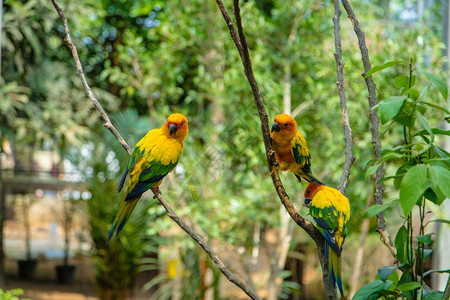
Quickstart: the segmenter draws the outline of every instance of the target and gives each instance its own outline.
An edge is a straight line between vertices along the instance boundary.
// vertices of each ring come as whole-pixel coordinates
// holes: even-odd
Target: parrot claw
[[[160,191],[159,187],[155,189],[152,189],[152,190],[154,194],[153,199],[155,199],[159,196],[157,195],[162,195],[161,191]]]

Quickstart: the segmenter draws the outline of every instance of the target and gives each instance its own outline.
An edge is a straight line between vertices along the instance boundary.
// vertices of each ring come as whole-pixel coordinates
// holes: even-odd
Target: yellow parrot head
[[[188,121],[186,117],[179,113],[170,114],[167,120],[163,126],[163,128],[169,137],[173,138],[182,142],[187,137],[189,129],[188,128]]]
[[[273,135],[283,136],[284,137],[289,139],[296,135],[297,129],[297,124],[295,120],[290,116],[286,114],[278,114],[274,119],[274,123],[273,123],[271,131]]]

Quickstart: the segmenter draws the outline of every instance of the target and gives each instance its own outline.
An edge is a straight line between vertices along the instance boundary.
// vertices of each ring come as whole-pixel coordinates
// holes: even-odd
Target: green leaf
[[[420,283],[416,282],[412,281],[414,282],[410,282],[404,283],[402,284],[397,287],[398,290],[404,292],[409,291],[420,288],[421,287]]]
[[[428,123],[425,119],[421,114],[416,114],[417,118],[427,132],[430,134],[431,140],[432,142],[434,139],[434,134],[431,129]]]
[[[400,60],[396,61],[391,61],[387,62],[384,64],[380,66],[377,66],[373,67],[369,70],[364,78],[366,78],[377,72],[387,68],[391,66],[403,63],[407,62],[406,61]]]
[[[410,88],[408,91],[409,97],[415,100],[419,100],[418,99],[420,96],[420,94],[418,90],[413,88]]]
[[[376,292],[383,290],[388,290],[389,288],[393,283],[388,281],[389,282],[384,282],[380,280],[376,280],[365,285],[358,290],[353,297],[352,300],[364,300],[368,299],[369,295],[376,294]]]
[[[425,260],[430,256],[433,251],[432,249],[423,249],[424,251],[424,260]]]
[[[364,215],[365,218],[370,218],[382,212],[386,209],[392,205],[390,204],[381,204],[383,205],[376,204],[371,205],[366,211]]]
[[[400,190],[400,204],[404,214],[406,216],[410,213],[414,206],[425,191],[427,187],[427,166],[423,164],[419,164],[409,169],[403,178],[401,183]]]
[[[450,136],[450,130],[444,130],[437,128],[431,128],[431,130],[433,134],[444,135]],[[414,136],[425,134],[429,134],[430,133],[426,130],[421,130],[423,131],[418,132],[413,135]]]
[[[426,113],[427,109],[428,108],[424,105],[419,103],[417,103],[416,108],[416,110],[422,114],[423,116]]]
[[[427,84],[423,90],[422,90],[418,99],[416,100],[421,100],[426,94],[428,90],[431,85],[431,83],[430,83],[428,84]]]
[[[424,235],[420,235],[416,236],[417,241],[421,243],[427,244],[431,244],[432,242],[431,238],[432,234],[433,233],[431,233]]]
[[[408,231],[405,226],[401,226],[398,231],[394,241],[397,252],[397,257],[398,261],[402,264],[406,262],[406,253],[407,249],[406,248],[408,236]]]
[[[368,168],[367,169],[365,173],[365,177],[366,179],[376,172],[377,170],[380,166],[380,164],[378,163]]]
[[[412,116],[408,113],[401,112],[395,119],[396,122],[401,125],[405,126],[409,128],[412,128],[414,124],[416,119],[414,115]]]
[[[397,177],[394,180],[394,187],[396,190],[400,189],[400,187],[404,174],[408,171],[411,166],[409,164],[405,164],[398,168],[395,176]]]
[[[441,203],[444,199],[445,201],[445,196],[439,192],[437,193],[430,187],[429,189],[428,187],[424,194],[424,197],[432,202],[436,204]]]
[[[398,159],[403,158],[403,155],[399,153],[393,152],[389,152],[383,155],[382,154],[381,160],[382,162],[391,161],[389,160],[394,160]]]
[[[437,195],[441,194],[447,198],[449,198],[450,196],[450,171],[444,167],[440,165],[431,165],[429,169],[429,175],[431,182],[431,186]],[[437,203],[438,205],[442,203],[443,200],[439,202],[441,203]]]
[[[441,148],[437,146],[433,145],[432,146],[433,150],[442,158],[449,158],[450,156],[450,154],[448,152]]]
[[[422,299],[423,300],[442,300],[444,295],[444,292],[440,291],[432,290],[434,291],[428,291],[425,289],[424,288],[424,293]]]
[[[395,87],[398,89],[407,87],[409,83],[409,76],[405,75],[399,75],[401,76],[397,76],[394,81]]]
[[[437,88],[443,97],[445,101],[447,101],[448,95],[448,91],[447,86],[444,80],[441,78],[433,74],[426,72],[424,72],[424,75],[426,75],[434,86]]]
[[[390,274],[396,271],[397,267],[395,266],[385,266],[379,269],[378,270],[378,275],[380,279],[384,282],[386,282],[387,279]]]
[[[431,219],[428,223],[427,221],[427,224],[433,222],[443,223],[450,224],[450,220],[444,219],[436,219],[432,220]]]
[[[430,270],[424,273],[423,276],[424,277],[425,277],[431,274],[432,273],[450,273],[450,269],[445,269],[447,270]]]
[[[448,114],[450,114],[450,111],[445,108],[446,107],[441,106],[431,103],[423,101],[419,102],[422,103],[431,107],[435,108],[444,112]]]
[[[378,111],[379,109],[382,124],[384,124],[390,120],[397,116],[406,100],[407,96],[406,95],[404,96],[395,96],[384,99],[383,101],[378,104]]]

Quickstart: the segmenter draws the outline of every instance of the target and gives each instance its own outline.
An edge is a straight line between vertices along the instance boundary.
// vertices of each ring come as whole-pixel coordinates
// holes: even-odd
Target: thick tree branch
[[[252,299],[260,299],[244,282],[239,279],[229,271],[221,260],[208,245],[203,238],[181,220],[161,194],[159,193],[156,197],[166,210],[168,216],[188,234],[191,238],[195,240],[200,247],[208,254],[211,259],[225,276],[226,278],[237,286],[243,291]],[[128,153],[131,154],[131,149],[110,121],[108,116],[94,95],[86,80],[76,48],[71,39],[70,32],[68,26],[67,19],[62,10],[54,0],[51,0],[64,25],[66,36],[64,40],[71,51],[77,67],[77,71],[85,88],[87,94],[105,122],[104,126],[110,130]]]
[[[380,152],[381,146],[379,128],[379,122],[376,110],[371,109],[376,105],[376,88],[371,76],[364,77],[371,68],[368,49],[367,48],[365,40],[365,36],[362,30],[351,6],[348,0],[342,0],[342,3],[347,13],[348,17],[351,21],[356,35],[357,36],[362,60],[364,67],[364,71],[362,75],[366,83],[368,91],[368,98],[370,113],[370,123],[374,153],[376,158],[380,158]],[[377,229],[383,243],[389,250],[394,258],[395,262],[397,262],[396,255],[396,249],[386,229],[384,215],[382,212],[377,215],[377,222],[378,226]],[[380,165],[376,172],[376,191],[374,197],[374,204],[383,204],[384,185],[381,180],[384,176],[383,166]]]
[[[337,81],[336,83],[340,100],[340,104],[345,141],[345,160],[338,190],[344,193],[350,174],[350,170],[355,159],[353,155],[353,150],[352,133],[347,112],[346,97],[344,90],[344,72],[343,74],[344,63],[342,59],[342,53],[340,33],[340,17],[342,13],[339,3],[339,0],[334,0],[334,6],[335,14],[333,18],[334,29],[335,49],[336,50],[334,54],[337,66]]]
[[[263,139],[266,151],[267,159],[270,173],[274,186],[281,201],[291,217],[315,242],[317,246],[319,258],[323,272],[323,280],[327,299],[337,299],[336,290],[331,281],[325,254],[324,242],[324,238],[313,224],[301,216],[295,208],[290,200],[280,179],[275,163],[275,159],[274,152],[271,146],[270,139],[270,133],[267,113],[263,101],[259,88],[254,76],[245,36],[242,25],[242,21],[240,13],[239,0],[233,0],[233,7],[239,36],[236,35],[236,31],[226,8],[221,0],[215,0],[224,18],[230,32],[231,37],[235,45],[239,52],[247,79],[251,88],[256,106],[259,114]]]

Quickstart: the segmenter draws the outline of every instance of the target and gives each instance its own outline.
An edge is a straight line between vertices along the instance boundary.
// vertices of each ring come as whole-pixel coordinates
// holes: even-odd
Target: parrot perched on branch
[[[138,201],[144,192],[150,189],[156,194],[159,193],[159,187],[165,176],[175,168],[179,160],[183,150],[183,143],[188,134],[188,122],[185,116],[178,113],[169,115],[167,120],[161,128],[150,130],[135,146],[119,184],[118,191],[120,192],[129,173],[129,182],[126,190],[126,194],[120,204],[119,210],[109,233],[108,242],[114,234],[117,237],[129,218]]]
[[[348,233],[348,224],[350,217],[350,206],[348,198],[335,189],[315,182],[311,182],[304,191],[305,205],[310,207],[310,213],[317,224],[319,230],[325,239],[325,247],[326,257],[328,261],[330,275],[334,286],[338,286],[340,293],[344,297],[341,274],[341,255],[345,238]]]
[[[275,117],[271,131],[272,145],[275,152],[275,157],[281,171],[286,171],[288,170],[292,172],[301,183],[301,178],[303,178],[309,182],[318,182],[322,184],[316,177],[314,177],[311,171],[311,157],[306,140],[298,130],[296,121],[290,116],[286,114],[280,114]]]

